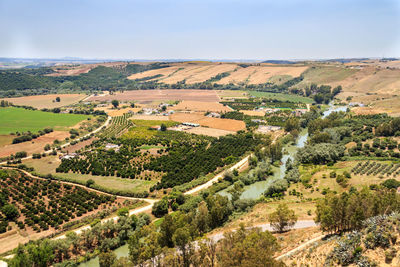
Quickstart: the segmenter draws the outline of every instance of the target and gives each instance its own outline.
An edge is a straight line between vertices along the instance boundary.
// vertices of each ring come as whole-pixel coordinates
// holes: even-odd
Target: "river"
[[[264,181],[260,181],[250,185],[244,187],[244,191],[241,196],[241,199],[256,199],[260,197],[265,191],[272,182],[277,179],[283,179],[285,175],[286,169],[286,163],[289,158],[293,159],[298,149],[304,147],[308,139],[308,130],[304,130],[300,132],[295,144],[287,144],[282,148],[284,153],[282,158],[280,167],[273,167],[272,169],[274,173],[273,176]],[[342,111],[346,112],[348,106],[335,106],[332,104],[330,104],[328,109],[323,112],[323,119],[333,112],[337,112]],[[114,250],[117,258],[129,256],[129,252],[128,245],[126,244]],[[88,261],[80,264],[79,267],[99,267],[99,261],[98,256]],[[219,194],[230,197],[229,193],[227,193],[228,188],[219,192]]]

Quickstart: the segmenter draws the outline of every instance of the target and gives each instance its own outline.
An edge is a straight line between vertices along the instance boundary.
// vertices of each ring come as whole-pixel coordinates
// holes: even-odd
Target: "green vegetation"
[[[280,93],[265,92],[259,91],[247,91],[250,95],[255,97],[266,98],[275,99],[280,101],[284,101],[297,102],[309,104],[313,103],[313,100],[310,98],[292,94]]]
[[[121,137],[131,139],[136,138],[140,139],[145,138],[150,138],[157,134],[157,130],[151,129],[150,128],[150,127],[155,126],[160,126],[163,124],[167,127],[171,127],[176,125],[180,123],[172,121],[166,121],[146,120],[132,120],[133,124],[134,122],[134,127],[130,128],[130,130]]]
[[[55,129],[63,130],[67,127],[73,126],[83,120],[84,120],[90,117],[86,115],[64,114],[59,114],[34,110],[29,110],[21,108],[11,107],[6,108],[0,108],[0,117],[2,118],[0,124],[0,134],[7,134],[19,132],[37,132],[47,127]]]
[[[12,229],[7,227],[11,221],[14,221],[20,229],[30,228],[37,232],[51,228],[58,229],[60,226],[74,218],[83,216],[87,213],[100,208],[101,206],[110,208],[116,198],[95,193],[90,192],[79,187],[62,184],[58,182],[47,180],[40,180],[32,178],[16,171],[0,170],[0,182],[1,186],[0,197],[0,211],[4,216],[1,221],[0,233]],[[20,217],[24,217],[23,221]]]

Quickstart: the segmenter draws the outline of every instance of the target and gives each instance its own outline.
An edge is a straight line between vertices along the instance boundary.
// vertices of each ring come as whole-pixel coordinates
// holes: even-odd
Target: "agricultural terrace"
[[[4,100],[12,103],[19,106],[30,106],[39,109],[45,108],[50,109],[57,108],[74,104],[85,98],[87,96],[84,94],[51,94],[47,95],[40,95],[28,96],[12,98],[5,98],[0,100]],[[58,97],[60,101],[56,101]]]
[[[219,168],[232,163],[236,161],[247,152],[264,142],[260,136],[254,136],[250,133],[244,133],[217,138],[196,135],[180,132],[165,130],[151,130],[151,126],[165,124],[165,128],[177,124],[172,121],[146,121],[134,120],[134,126],[120,138],[114,139],[105,138],[94,142],[89,150],[72,159],[63,159],[56,171],[60,173],[78,173],[88,175],[102,176],[106,178],[112,176],[158,182],[151,190],[171,187],[187,182],[214,171]],[[111,142],[119,149],[107,149],[106,145]]]
[[[35,179],[13,170],[0,170],[0,201],[2,218],[0,224],[0,233],[6,232],[16,228],[16,227],[29,233],[45,231],[50,229],[55,230],[60,228],[67,222],[81,218],[86,215],[102,210],[108,210],[122,203],[113,196],[104,195],[96,193],[71,185],[63,184],[59,182],[42,179]]]
[[[91,117],[87,115],[65,114],[46,112],[34,110],[29,110],[22,108],[10,107],[5,108],[0,108],[0,115],[1,119],[0,124],[0,134],[7,134],[19,132],[37,132],[47,127],[52,128],[55,130],[66,130],[70,127],[75,125],[82,121]]]

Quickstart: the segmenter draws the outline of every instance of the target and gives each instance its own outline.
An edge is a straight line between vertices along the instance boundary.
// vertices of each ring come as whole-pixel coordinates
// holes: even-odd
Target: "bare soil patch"
[[[176,106],[172,107],[172,109],[177,110],[185,110],[198,111],[202,111],[207,112],[205,111],[214,112],[228,112],[233,110],[229,107],[224,105],[217,102],[210,102],[190,101],[183,101],[176,105]]]
[[[27,106],[31,106],[38,109],[47,108],[53,108],[65,106],[73,104],[78,102],[87,96],[84,94],[50,94],[48,95],[40,95],[30,96],[11,98],[4,98],[0,100],[5,100],[10,102],[16,105]],[[60,97],[61,102],[55,102],[56,97]]]
[[[265,114],[266,113],[261,111],[247,110],[241,110],[239,111],[246,115],[253,116],[262,116],[262,118]]]
[[[215,91],[211,90],[207,90],[175,89],[170,89],[166,90],[138,90],[126,91],[122,93],[117,93],[112,95],[96,96],[89,98],[89,100],[94,101],[106,101],[115,99],[122,101],[152,101],[159,100],[163,101],[176,100],[189,100],[193,101],[214,102],[218,102],[219,98]]]
[[[194,127],[192,128],[187,130],[184,132],[200,135],[205,135],[214,137],[218,137],[227,135],[231,134],[235,134],[237,132],[224,130],[218,129],[209,128],[203,127]]]
[[[168,121],[171,119],[167,116],[151,115],[146,115],[136,114],[129,118],[132,120],[147,120],[164,121]]]
[[[106,63],[86,64],[82,64],[70,66],[71,65],[60,65],[53,68],[55,72],[47,75],[48,76],[76,76],[85,73],[87,73],[92,69],[99,66],[112,67],[122,66],[126,66],[128,64],[125,62],[104,62]]]

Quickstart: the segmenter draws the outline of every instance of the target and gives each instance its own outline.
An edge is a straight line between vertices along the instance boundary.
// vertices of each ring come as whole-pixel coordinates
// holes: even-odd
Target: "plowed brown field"
[[[198,111],[202,111],[207,112],[205,111],[216,112],[228,112],[232,110],[230,107],[224,105],[217,102],[209,102],[189,101],[183,101],[176,105],[176,106],[172,107],[172,109],[177,110],[185,110]]]

